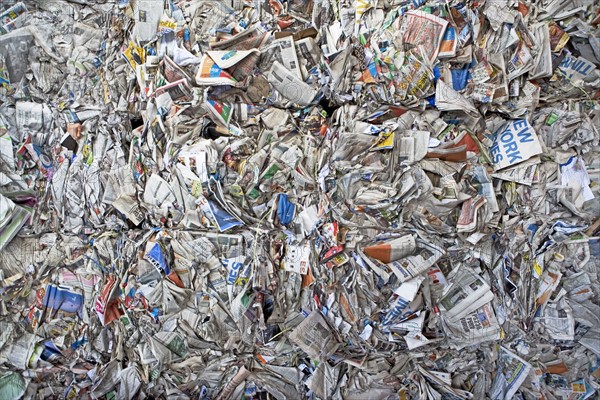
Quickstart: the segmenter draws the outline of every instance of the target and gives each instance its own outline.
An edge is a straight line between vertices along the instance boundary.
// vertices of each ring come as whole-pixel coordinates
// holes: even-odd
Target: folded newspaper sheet
[[[4,0],[0,2],[0,399],[9,399],[443,399],[590,399],[600,397],[600,157],[600,5],[592,0],[503,1],[371,0],[344,1],[120,0]]]

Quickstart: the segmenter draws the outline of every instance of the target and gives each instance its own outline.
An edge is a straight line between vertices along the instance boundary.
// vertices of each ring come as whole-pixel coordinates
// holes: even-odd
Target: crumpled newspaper
[[[600,386],[600,184],[600,7],[592,0],[372,1],[37,0],[4,1],[0,16],[0,398],[132,399],[137,398],[218,399],[597,399]]]

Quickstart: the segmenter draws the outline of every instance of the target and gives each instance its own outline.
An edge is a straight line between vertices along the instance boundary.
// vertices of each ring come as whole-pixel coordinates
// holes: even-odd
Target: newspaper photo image
[[[334,0],[0,0],[0,400],[42,399],[321,400],[487,399],[510,400],[592,400],[600,396],[600,4],[593,0],[504,1]]]

